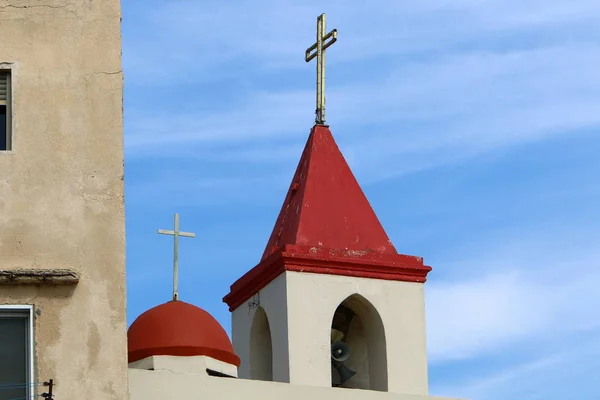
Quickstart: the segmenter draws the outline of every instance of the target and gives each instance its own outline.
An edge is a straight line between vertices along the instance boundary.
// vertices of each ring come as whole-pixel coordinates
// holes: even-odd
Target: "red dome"
[[[181,356],[207,356],[236,366],[240,366],[240,358],[234,354],[233,347],[226,332],[221,326],[210,314],[198,307],[181,301],[171,301],[146,311],[137,318],[128,330],[128,354],[129,362],[137,361],[150,356],[162,355]]]

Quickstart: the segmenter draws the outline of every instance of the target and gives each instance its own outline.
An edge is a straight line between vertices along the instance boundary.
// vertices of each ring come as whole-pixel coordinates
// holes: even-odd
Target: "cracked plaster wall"
[[[13,148],[11,152],[0,152],[0,269],[72,269],[81,276],[78,285],[0,285],[0,304],[33,304],[35,308],[35,379],[40,382],[54,377],[56,397],[64,400],[89,399],[125,399],[127,395],[126,326],[125,305],[125,249],[123,175],[123,136],[122,99],[123,75],[121,69],[120,4],[119,0],[80,0],[71,2],[30,0],[0,0],[0,68],[12,69],[13,117]]]

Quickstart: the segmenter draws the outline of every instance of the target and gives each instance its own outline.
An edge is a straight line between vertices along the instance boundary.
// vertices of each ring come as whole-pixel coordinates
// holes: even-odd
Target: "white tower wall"
[[[251,329],[257,306],[249,307],[248,302],[260,303],[267,316],[271,331],[273,380],[301,385],[327,387],[331,386],[330,340],[332,319],[336,308],[350,296],[357,295],[358,312],[367,336],[380,335],[376,322],[380,317],[384,331],[385,343],[373,339],[369,345],[369,364],[372,370],[372,384],[376,385],[375,380],[384,380],[389,392],[424,395],[428,393],[424,296],[424,287],[422,283],[414,283],[332,275],[286,271],[232,312],[233,346],[242,361],[239,372],[239,377],[251,379],[250,368]]]

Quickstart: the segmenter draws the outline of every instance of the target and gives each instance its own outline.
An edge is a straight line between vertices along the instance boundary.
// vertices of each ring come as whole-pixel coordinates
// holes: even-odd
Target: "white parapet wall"
[[[130,369],[149,370],[158,371],[162,370],[177,373],[190,373],[207,374],[207,371],[236,378],[238,372],[236,366],[205,356],[193,356],[189,357],[171,356],[151,356],[128,364]]]
[[[209,376],[207,373],[180,373],[163,370],[152,371],[139,369],[128,369],[130,400],[176,400],[183,399],[190,400],[199,399],[224,400],[229,399],[262,400],[363,400],[459,400],[450,398],[422,395],[415,395],[354,389],[308,386],[297,385],[284,383]]]

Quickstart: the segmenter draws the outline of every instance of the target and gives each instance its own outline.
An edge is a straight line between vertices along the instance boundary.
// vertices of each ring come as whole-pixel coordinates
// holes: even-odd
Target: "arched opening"
[[[250,341],[250,373],[251,379],[256,380],[273,381],[272,356],[272,345],[270,328],[267,316],[263,308],[259,306],[255,313],[251,328]]]
[[[343,301],[336,309],[332,320],[331,335],[332,387],[353,388],[383,391],[388,390],[386,340],[383,323],[379,314],[373,305],[361,295],[354,294]]]

